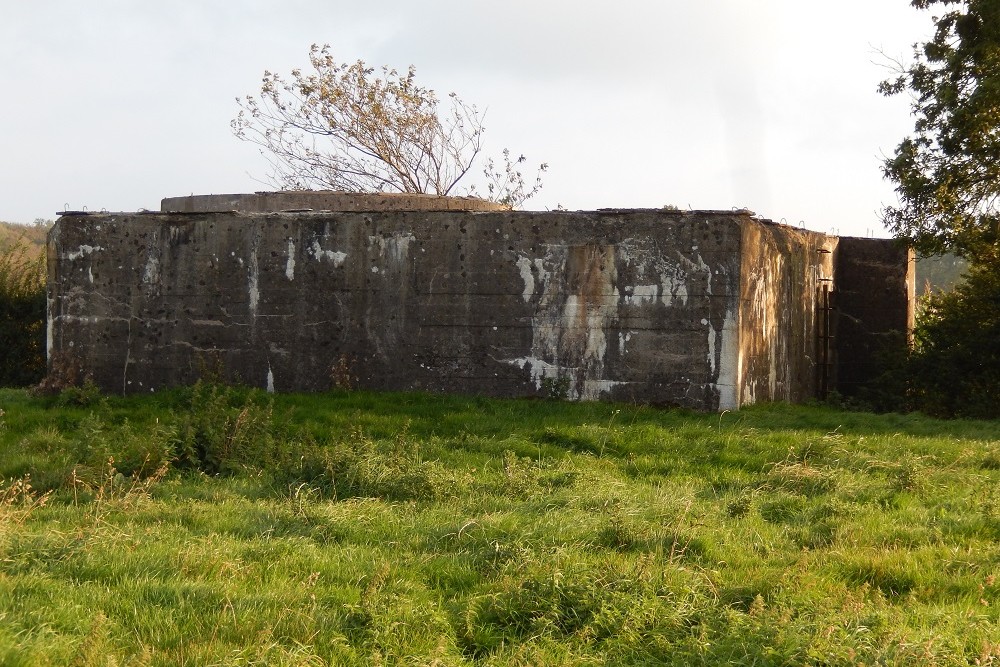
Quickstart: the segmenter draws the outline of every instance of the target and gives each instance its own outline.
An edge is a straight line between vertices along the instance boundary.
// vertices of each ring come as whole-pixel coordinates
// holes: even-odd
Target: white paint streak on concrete
[[[712,346],[718,345],[718,373],[716,381],[716,387],[719,393],[719,410],[734,410],[739,408],[741,404],[739,393],[739,388],[742,382],[743,355],[739,343],[738,319],[737,314],[733,309],[729,309],[726,313],[722,329],[718,332],[710,326],[709,333]],[[717,336],[719,341],[715,343]]]
[[[258,276],[255,270],[251,272],[248,290],[249,303],[249,307],[252,315],[256,316],[258,307],[260,294],[258,284]]]
[[[290,281],[294,281],[295,257],[295,245],[293,240],[290,237],[287,242],[287,255],[285,273],[286,278]]]
[[[273,372],[269,363],[268,364],[268,370],[266,380],[266,389],[267,393],[274,393],[275,389],[274,384],[274,376]]]
[[[520,273],[521,277],[524,283],[524,289],[522,296],[525,302],[529,302],[534,294],[535,284],[535,279],[532,270],[532,263],[530,259],[520,255],[516,263]]]
[[[598,400],[602,394],[610,393],[615,387],[627,384],[627,382],[617,381],[598,378],[593,380],[589,378],[584,380],[583,387],[577,388],[577,397],[581,400]]]
[[[636,332],[619,332],[619,352],[621,356],[625,356],[627,349],[627,344],[631,339],[632,335]]]
[[[504,362],[529,371],[533,382],[537,390],[542,389],[542,381],[546,378],[557,379],[562,369],[557,365],[543,360],[533,356],[504,360]]]
[[[567,381],[567,397],[576,400],[596,400],[624,383],[604,377],[609,330],[618,319],[618,311],[622,298],[617,286],[616,247],[611,245],[576,246],[552,245],[547,248],[544,258],[518,257],[515,263],[525,285],[522,297],[527,302],[535,302],[532,320],[532,342],[529,355],[501,361],[529,371],[534,387],[541,390],[545,379]],[[645,284],[629,289],[627,298],[638,304],[655,302],[659,294],[659,284]],[[632,333],[618,333],[616,341],[622,354]]]
[[[144,284],[155,284],[159,279],[159,262],[157,257],[151,255],[147,259],[146,266],[145,264],[142,280]]]
[[[374,246],[378,246],[380,254],[386,259],[390,259],[399,264],[403,263],[407,259],[409,252],[409,245],[417,239],[412,233],[395,232],[391,237],[373,236],[369,236],[369,243]]]
[[[47,296],[46,303],[47,320],[46,323],[46,351],[47,359],[51,359],[52,354],[54,350],[54,336],[55,318],[55,299]]]
[[[700,293],[699,285],[690,281],[698,279],[701,274],[706,274],[707,290],[711,291],[710,269],[699,254],[694,261],[685,255],[678,253],[676,259],[664,256],[658,247],[647,239],[633,238],[625,240],[615,247],[620,260],[634,268],[637,278],[647,281],[656,281],[659,287],[658,296],[661,303],[666,307],[687,306],[691,292]]]
[[[561,326],[564,330],[571,331],[574,329],[580,314],[580,300],[577,294],[569,294],[566,298],[561,314],[562,320]]]
[[[586,320],[587,339],[584,354],[584,359],[595,363],[598,367],[599,373],[603,375],[603,366],[607,348],[607,342],[605,330],[609,314],[600,310],[592,310],[587,313]],[[616,289],[613,295],[616,303],[619,297]],[[615,318],[618,313],[614,309],[610,315]],[[596,400],[598,396],[594,395],[592,399]]]
[[[673,299],[677,301],[682,306],[686,306],[688,301],[689,294],[686,282],[679,282],[674,285],[673,293]]]
[[[66,254],[67,259],[74,261],[86,255],[89,255],[103,250],[102,246],[81,245],[77,251],[72,251]]]
[[[96,324],[99,322],[116,322],[127,323],[130,319],[126,317],[94,316],[59,315],[52,318],[56,321],[61,322],[76,322],[88,324]],[[68,344],[73,347],[73,340]]]
[[[537,390],[541,390],[545,379],[557,380],[562,377],[570,380],[567,397],[576,400],[597,400],[603,393],[608,393],[615,387],[628,383],[600,378],[585,378],[582,383],[578,383],[576,379],[579,369],[562,367],[532,356],[513,359],[503,360],[507,363],[528,371]]]
[[[260,297],[259,286],[259,268],[257,256],[257,249],[255,246],[249,259],[248,276],[248,287],[249,309],[252,316],[256,317]]]
[[[629,238],[624,240],[616,246],[616,254],[618,258],[626,264],[636,268],[638,275],[645,275],[650,261],[651,254],[646,242],[642,239]]]
[[[319,261],[321,261],[325,259],[333,264],[335,269],[343,264],[347,257],[346,253],[322,249],[321,244],[317,241],[313,241],[311,245],[311,250],[314,257]]]
[[[640,306],[646,303],[655,303],[659,297],[660,284],[651,284],[649,285],[637,285],[633,287],[625,287],[624,292],[626,293],[625,302],[630,305],[636,306]]]
[[[708,327],[708,349],[707,356],[709,364],[711,377],[716,377],[717,367],[717,343],[718,333],[710,324]],[[702,320],[703,324],[708,324],[706,320]]]
[[[547,283],[550,277],[550,272],[545,269],[545,265],[543,259],[537,257],[534,261],[535,268],[538,276],[539,283],[543,285]]]
[[[668,307],[672,306],[675,292],[676,294],[677,286],[673,275],[668,273],[662,273],[660,276],[662,286],[661,299],[664,305]]]
[[[698,271],[706,276],[706,293],[711,294],[712,292],[712,272],[711,268],[704,260],[700,253],[697,256],[697,262],[696,264]]]

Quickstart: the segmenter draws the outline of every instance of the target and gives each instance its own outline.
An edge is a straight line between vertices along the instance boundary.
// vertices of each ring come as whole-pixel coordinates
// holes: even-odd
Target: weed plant
[[[144,397],[32,397],[20,390],[0,390],[0,664],[8,665],[379,665],[995,664],[1000,658],[1000,426],[990,421],[936,421],[916,415],[875,415],[822,408],[765,405],[719,416],[631,406],[356,392],[272,396],[248,389],[203,384]]]

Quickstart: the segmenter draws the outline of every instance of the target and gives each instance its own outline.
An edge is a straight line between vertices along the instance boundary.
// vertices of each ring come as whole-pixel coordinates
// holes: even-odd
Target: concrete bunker
[[[804,401],[832,388],[848,393],[865,382],[881,338],[909,328],[912,318],[912,264],[907,251],[886,240],[840,238],[775,224],[745,211],[687,211],[624,209],[538,212],[507,211],[483,200],[406,195],[361,195],[319,192],[183,197],[162,200],[161,212],[63,214],[49,236],[48,352],[72,355],[104,390],[131,394],[195,381],[206,364],[219,364],[228,378],[277,391],[312,391],[330,388],[332,368],[347,368],[359,387],[390,390],[424,390],[502,396],[538,396],[557,393],[573,399],[638,401],[708,410],[734,409],[757,401]]]

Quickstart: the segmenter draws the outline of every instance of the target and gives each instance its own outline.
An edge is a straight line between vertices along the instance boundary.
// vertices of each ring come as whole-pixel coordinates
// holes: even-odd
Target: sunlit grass
[[[876,416],[817,407],[763,406],[717,416],[621,405],[359,393],[269,397],[255,392],[204,386],[150,397],[92,400],[76,407],[0,389],[0,664],[554,665],[607,664],[985,664],[1000,659],[1000,425],[989,422],[940,422],[913,415]]]

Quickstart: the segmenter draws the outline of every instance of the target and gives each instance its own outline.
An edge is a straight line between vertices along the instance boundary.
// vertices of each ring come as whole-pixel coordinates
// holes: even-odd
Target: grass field
[[[998,664],[1000,652],[1000,425],[773,405],[714,416],[633,406],[353,392],[275,396],[206,384],[136,399],[99,398],[84,389],[41,400],[17,390],[0,390],[0,659],[4,665],[297,665]]]

